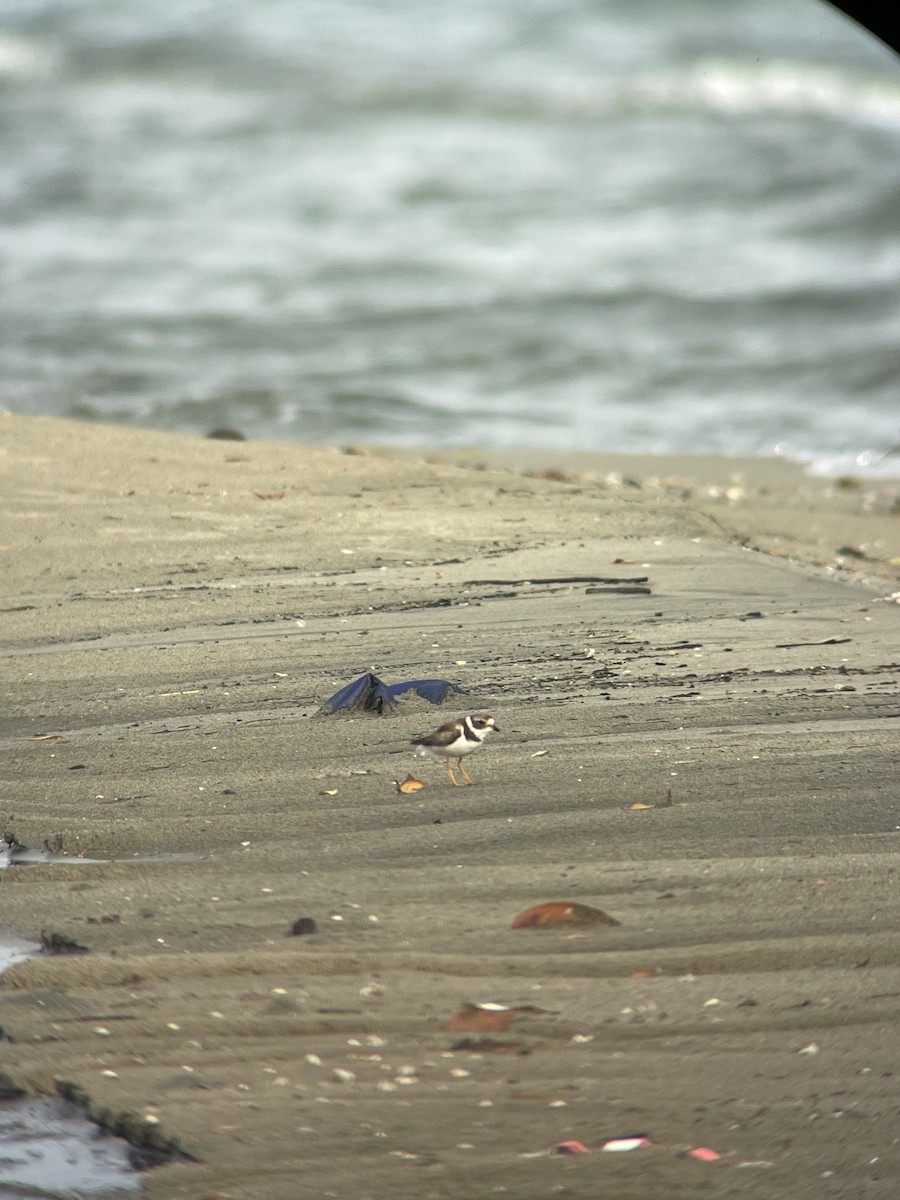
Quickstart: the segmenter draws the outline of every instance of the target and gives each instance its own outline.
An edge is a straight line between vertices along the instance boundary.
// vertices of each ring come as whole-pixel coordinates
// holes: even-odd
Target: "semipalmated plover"
[[[454,787],[474,783],[462,765],[462,758],[480,748],[488,734],[499,729],[491,715],[479,712],[444,724],[431,734],[411,739],[411,743],[417,748],[417,754],[445,760],[448,775]],[[466,783],[459,783],[451,767],[451,759],[456,759],[457,767]]]

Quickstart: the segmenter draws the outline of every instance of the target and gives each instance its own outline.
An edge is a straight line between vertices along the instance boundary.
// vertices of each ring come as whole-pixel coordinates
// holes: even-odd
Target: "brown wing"
[[[437,748],[445,747],[457,740],[461,732],[461,723],[457,721],[452,721],[443,725],[430,735],[411,739],[411,745],[422,745]]]

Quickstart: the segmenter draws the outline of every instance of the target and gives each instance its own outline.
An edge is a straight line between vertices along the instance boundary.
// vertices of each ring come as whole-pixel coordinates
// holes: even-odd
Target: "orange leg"
[[[466,784],[473,785],[474,782],[465,770],[462,764],[462,760],[460,757],[457,761],[457,768],[460,772],[465,780]]]
[[[452,784],[457,787],[465,785],[458,782],[453,773],[451,766],[451,761],[449,757],[445,761],[448,775]]]

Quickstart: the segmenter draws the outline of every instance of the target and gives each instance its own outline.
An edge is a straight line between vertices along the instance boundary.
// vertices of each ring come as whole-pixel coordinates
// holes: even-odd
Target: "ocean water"
[[[819,0],[314,0],[5,0],[0,9],[0,408],[202,432],[227,424],[248,435],[311,442],[784,454],[823,470],[880,470],[900,440],[900,58]]]

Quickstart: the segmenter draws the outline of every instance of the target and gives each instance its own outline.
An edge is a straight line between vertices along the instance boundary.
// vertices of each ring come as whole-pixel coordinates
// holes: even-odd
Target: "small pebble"
[[[291,936],[305,936],[317,933],[317,926],[315,920],[310,917],[300,917],[291,925]]]

